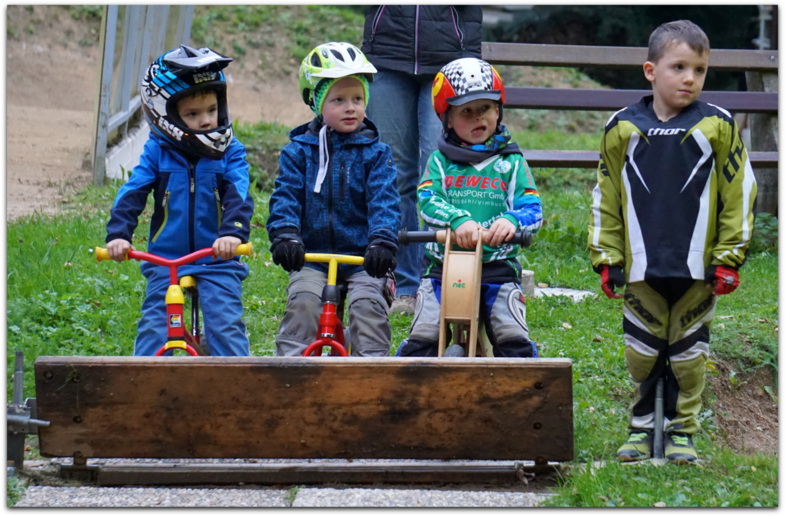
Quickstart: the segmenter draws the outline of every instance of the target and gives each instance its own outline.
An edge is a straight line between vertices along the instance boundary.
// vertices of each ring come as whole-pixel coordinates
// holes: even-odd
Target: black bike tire
[[[452,344],[446,348],[443,357],[447,358],[451,358],[466,357],[466,351],[462,345],[456,344]]]

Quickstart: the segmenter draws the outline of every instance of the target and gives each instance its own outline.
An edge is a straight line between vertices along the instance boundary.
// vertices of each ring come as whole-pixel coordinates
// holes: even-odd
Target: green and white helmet
[[[377,70],[357,47],[349,43],[343,42],[329,42],[316,47],[303,59],[299,71],[299,89],[304,102],[317,114],[321,114],[321,110],[325,95],[331,85],[339,79],[350,76],[356,76],[363,85],[366,105],[369,97],[368,83],[373,80],[373,75]]]

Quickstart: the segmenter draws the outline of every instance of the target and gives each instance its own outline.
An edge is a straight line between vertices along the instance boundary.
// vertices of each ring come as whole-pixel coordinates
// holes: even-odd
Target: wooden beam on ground
[[[77,468],[62,465],[61,472],[67,478],[77,479],[104,486],[132,486],[205,485],[249,485],[356,484],[396,483],[415,484],[520,484],[525,473],[543,477],[554,474],[560,469],[559,464],[538,465],[513,461],[359,461],[327,462],[316,460],[302,461],[261,463],[179,463],[165,462],[145,463],[122,461],[96,466],[91,472],[91,478],[81,477]]]
[[[76,462],[94,458],[324,458],[532,460],[539,464],[573,459],[572,386],[571,359],[432,358],[283,357],[39,357],[34,365],[39,418],[51,423],[38,431],[42,456],[74,457]]]

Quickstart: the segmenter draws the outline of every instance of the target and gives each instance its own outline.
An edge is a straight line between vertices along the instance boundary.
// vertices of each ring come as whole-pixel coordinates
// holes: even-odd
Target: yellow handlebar
[[[323,253],[305,253],[305,261],[310,262],[323,262],[328,263],[334,260],[336,263],[345,264],[362,265],[364,262],[364,256],[347,255]]]
[[[95,249],[95,254],[97,261],[101,262],[99,261],[109,260],[110,258],[107,248],[97,247]]]
[[[251,242],[246,242],[248,243],[240,244],[238,245],[235,252],[238,256],[239,255],[251,256],[253,250],[253,246]]]
[[[336,285],[337,281],[337,276],[338,264],[342,264],[363,265],[364,261],[364,256],[345,255],[322,253],[305,253],[304,258],[306,262],[323,262],[328,263],[327,284],[330,285]]]

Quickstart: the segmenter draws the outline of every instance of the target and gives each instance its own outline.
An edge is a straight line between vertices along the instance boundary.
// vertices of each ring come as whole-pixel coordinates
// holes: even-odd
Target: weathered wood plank
[[[542,167],[549,168],[584,168],[597,169],[599,158],[599,151],[548,150],[523,150],[524,156],[531,167],[536,168]],[[760,168],[776,168],[778,165],[778,152],[774,151],[765,151],[749,152],[748,153],[753,169]]]
[[[493,64],[525,65],[530,66],[546,66],[587,67],[595,66],[610,67],[642,67],[647,57],[647,49],[643,47],[597,46],[514,43],[482,42],[482,55],[484,59]],[[778,50],[729,49],[711,49],[709,63],[710,69],[725,70],[743,70],[776,71],[778,67]]]
[[[520,87],[506,87],[505,108],[516,108],[570,110],[587,110],[614,111],[637,102],[643,97],[652,94],[650,90],[579,89],[540,88]],[[778,92],[749,92],[703,91],[699,99],[719,106],[731,112],[770,113],[778,113]]]
[[[226,485],[249,484],[311,484],[338,483],[361,484],[379,483],[476,484],[519,484],[522,472],[535,472],[540,478],[555,473],[559,470],[556,464],[536,465],[513,461],[409,461],[327,462],[312,459],[291,463],[217,464],[127,463],[100,465],[92,472],[95,484],[104,486],[153,485],[158,486],[196,484]],[[68,471],[69,466],[62,466]]]
[[[599,161],[599,151],[547,150],[524,150],[523,154],[530,167],[537,168],[585,168],[596,169]]]
[[[52,423],[38,434],[42,456],[142,458],[386,458],[566,461],[573,458],[572,391],[570,359],[409,359],[392,357],[381,359],[315,357],[305,358],[252,357],[242,358],[192,357],[39,357],[34,364],[39,417]]]

